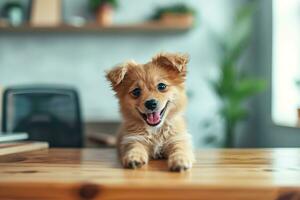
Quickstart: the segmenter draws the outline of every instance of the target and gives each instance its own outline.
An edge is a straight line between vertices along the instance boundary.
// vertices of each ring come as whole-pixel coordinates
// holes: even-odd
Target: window
[[[300,0],[290,0],[286,1],[282,0],[273,0],[273,50],[272,93],[272,116],[273,120],[276,124],[288,126],[296,126],[298,118],[297,113],[297,109],[300,108],[300,88],[295,82],[300,79]]]

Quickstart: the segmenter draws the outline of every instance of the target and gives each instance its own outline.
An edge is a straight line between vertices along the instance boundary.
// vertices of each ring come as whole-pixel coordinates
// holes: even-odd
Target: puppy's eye
[[[140,88],[136,88],[130,92],[132,93],[131,94],[135,97],[139,97],[141,94],[141,89]]]
[[[160,91],[164,91],[167,87],[167,85],[163,83],[159,83],[157,86],[157,89]]]

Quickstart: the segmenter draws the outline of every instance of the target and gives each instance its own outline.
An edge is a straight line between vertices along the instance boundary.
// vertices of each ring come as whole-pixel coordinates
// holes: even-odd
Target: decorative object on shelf
[[[61,25],[62,14],[61,13],[61,1],[59,0],[32,0],[31,20],[30,21],[31,26],[38,27],[50,27],[57,26]]]
[[[1,12],[3,16],[6,20],[11,26],[19,26],[24,22],[25,18],[24,8],[22,4],[20,2],[16,1],[8,1],[3,7]]]
[[[84,17],[80,16],[72,16],[67,22],[68,25],[76,27],[83,27],[87,22],[87,21]]]
[[[192,8],[182,3],[179,3],[168,6],[162,7],[157,8],[155,12],[151,18],[153,20],[157,20],[165,24],[187,24],[192,25],[194,21],[194,17],[196,13],[196,11]]]
[[[220,76],[218,80],[212,83],[213,88],[216,93],[222,102],[222,106],[220,112],[225,124],[225,134],[224,147],[234,147],[234,141],[236,125],[248,115],[248,111],[245,107],[245,102],[252,96],[265,90],[266,86],[266,81],[259,79],[251,78],[242,73],[241,69],[237,69],[238,62],[242,54],[246,50],[251,38],[252,30],[252,20],[256,5],[255,3],[248,3],[239,9],[235,17],[234,26],[229,30],[233,30],[227,36],[227,37],[219,42],[220,48],[223,56],[220,65]]]
[[[117,9],[118,3],[118,1],[116,0],[90,0],[90,7],[96,15],[96,20],[99,25],[104,26],[108,26],[112,24],[113,22],[113,12],[116,7]]]

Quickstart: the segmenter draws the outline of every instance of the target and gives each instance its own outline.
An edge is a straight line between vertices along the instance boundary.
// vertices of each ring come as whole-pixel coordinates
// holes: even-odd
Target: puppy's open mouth
[[[140,109],[137,109],[140,114],[145,121],[149,126],[155,126],[159,125],[164,115],[166,110],[169,103],[169,101],[168,101],[163,109],[160,111],[149,113],[143,113],[138,110]]]

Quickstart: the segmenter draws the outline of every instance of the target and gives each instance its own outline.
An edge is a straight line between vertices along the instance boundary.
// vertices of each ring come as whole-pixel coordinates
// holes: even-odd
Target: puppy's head
[[[186,98],[184,86],[186,75],[186,68],[188,61],[188,56],[184,54],[161,53],[152,58],[152,61],[145,64],[138,64],[132,61],[117,66],[108,72],[106,76],[111,83],[113,90],[115,91],[120,103],[120,108],[124,118],[126,121],[131,120],[135,123],[144,123],[150,126],[159,126],[163,124],[165,120],[172,119],[177,114],[182,113],[186,103]]]

